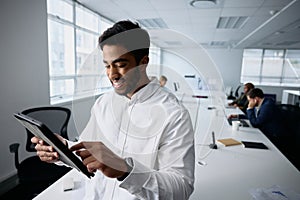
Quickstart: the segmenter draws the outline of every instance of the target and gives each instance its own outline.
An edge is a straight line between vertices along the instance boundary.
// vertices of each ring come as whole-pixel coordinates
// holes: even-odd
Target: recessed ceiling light
[[[192,0],[190,3],[191,6],[197,8],[204,8],[213,7],[217,4],[217,0]]]
[[[271,10],[269,11],[270,15],[274,16],[272,15],[274,15],[279,11],[277,10]]]
[[[278,35],[283,34],[285,32],[283,31],[277,31],[273,34]]]

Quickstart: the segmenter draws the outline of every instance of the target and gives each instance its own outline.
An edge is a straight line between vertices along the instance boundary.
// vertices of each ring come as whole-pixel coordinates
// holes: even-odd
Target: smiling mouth
[[[118,79],[120,80],[116,80],[112,81],[112,84],[115,89],[119,89],[125,84],[125,80],[123,79]]]

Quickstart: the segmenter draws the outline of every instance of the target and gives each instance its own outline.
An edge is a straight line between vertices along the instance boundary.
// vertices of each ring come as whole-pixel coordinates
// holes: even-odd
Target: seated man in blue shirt
[[[238,117],[239,119],[248,118],[252,126],[261,130],[274,144],[276,146],[281,149],[285,146],[285,142],[288,137],[285,125],[280,111],[273,100],[269,98],[265,98],[262,90],[258,88],[252,88],[247,94],[248,106],[246,112],[247,116],[243,115],[239,115],[233,114],[228,117],[230,118],[234,118]]]
[[[249,100],[247,111],[247,116],[252,126],[259,129],[278,147],[284,143],[284,139],[287,135],[285,133],[287,129],[284,126],[284,122],[280,111],[273,100],[268,98],[265,98],[262,90],[258,88],[253,88],[255,89],[250,90],[247,96],[248,102]]]

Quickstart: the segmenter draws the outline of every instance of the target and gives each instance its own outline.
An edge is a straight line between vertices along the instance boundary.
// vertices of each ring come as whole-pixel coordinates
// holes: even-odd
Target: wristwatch
[[[132,158],[128,157],[124,159],[125,163],[127,167],[127,172],[125,172],[125,174],[121,177],[117,178],[118,181],[122,181],[129,175],[133,168],[133,162]]]

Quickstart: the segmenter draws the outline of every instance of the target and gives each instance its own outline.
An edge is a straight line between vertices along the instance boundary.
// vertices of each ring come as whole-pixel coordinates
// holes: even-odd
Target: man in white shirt
[[[95,172],[95,176],[86,182],[85,199],[181,199],[188,199],[193,190],[195,153],[194,148],[194,135],[191,120],[187,109],[182,106],[173,94],[161,88],[157,79],[151,80],[147,77],[146,68],[149,61],[148,57],[150,42],[148,33],[137,25],[129,21],[120,21],[103,33],[99,39],[99,44],[103,52],[103,61],[106,67],[106,73],[113,86],[114,91],[103,94],[96,101],[91,111],[91,117],[80,137],[79,143],[75,144],[60,138],[65,144],[71,146],[71,150],[76,152],[80,156],[90,172]],[[48,162],[55,162],[59,160],[59,155],[50,146],[46,146],[43,141],[35,137],[31,141],[36,144],[37,153],[41,160]]]

